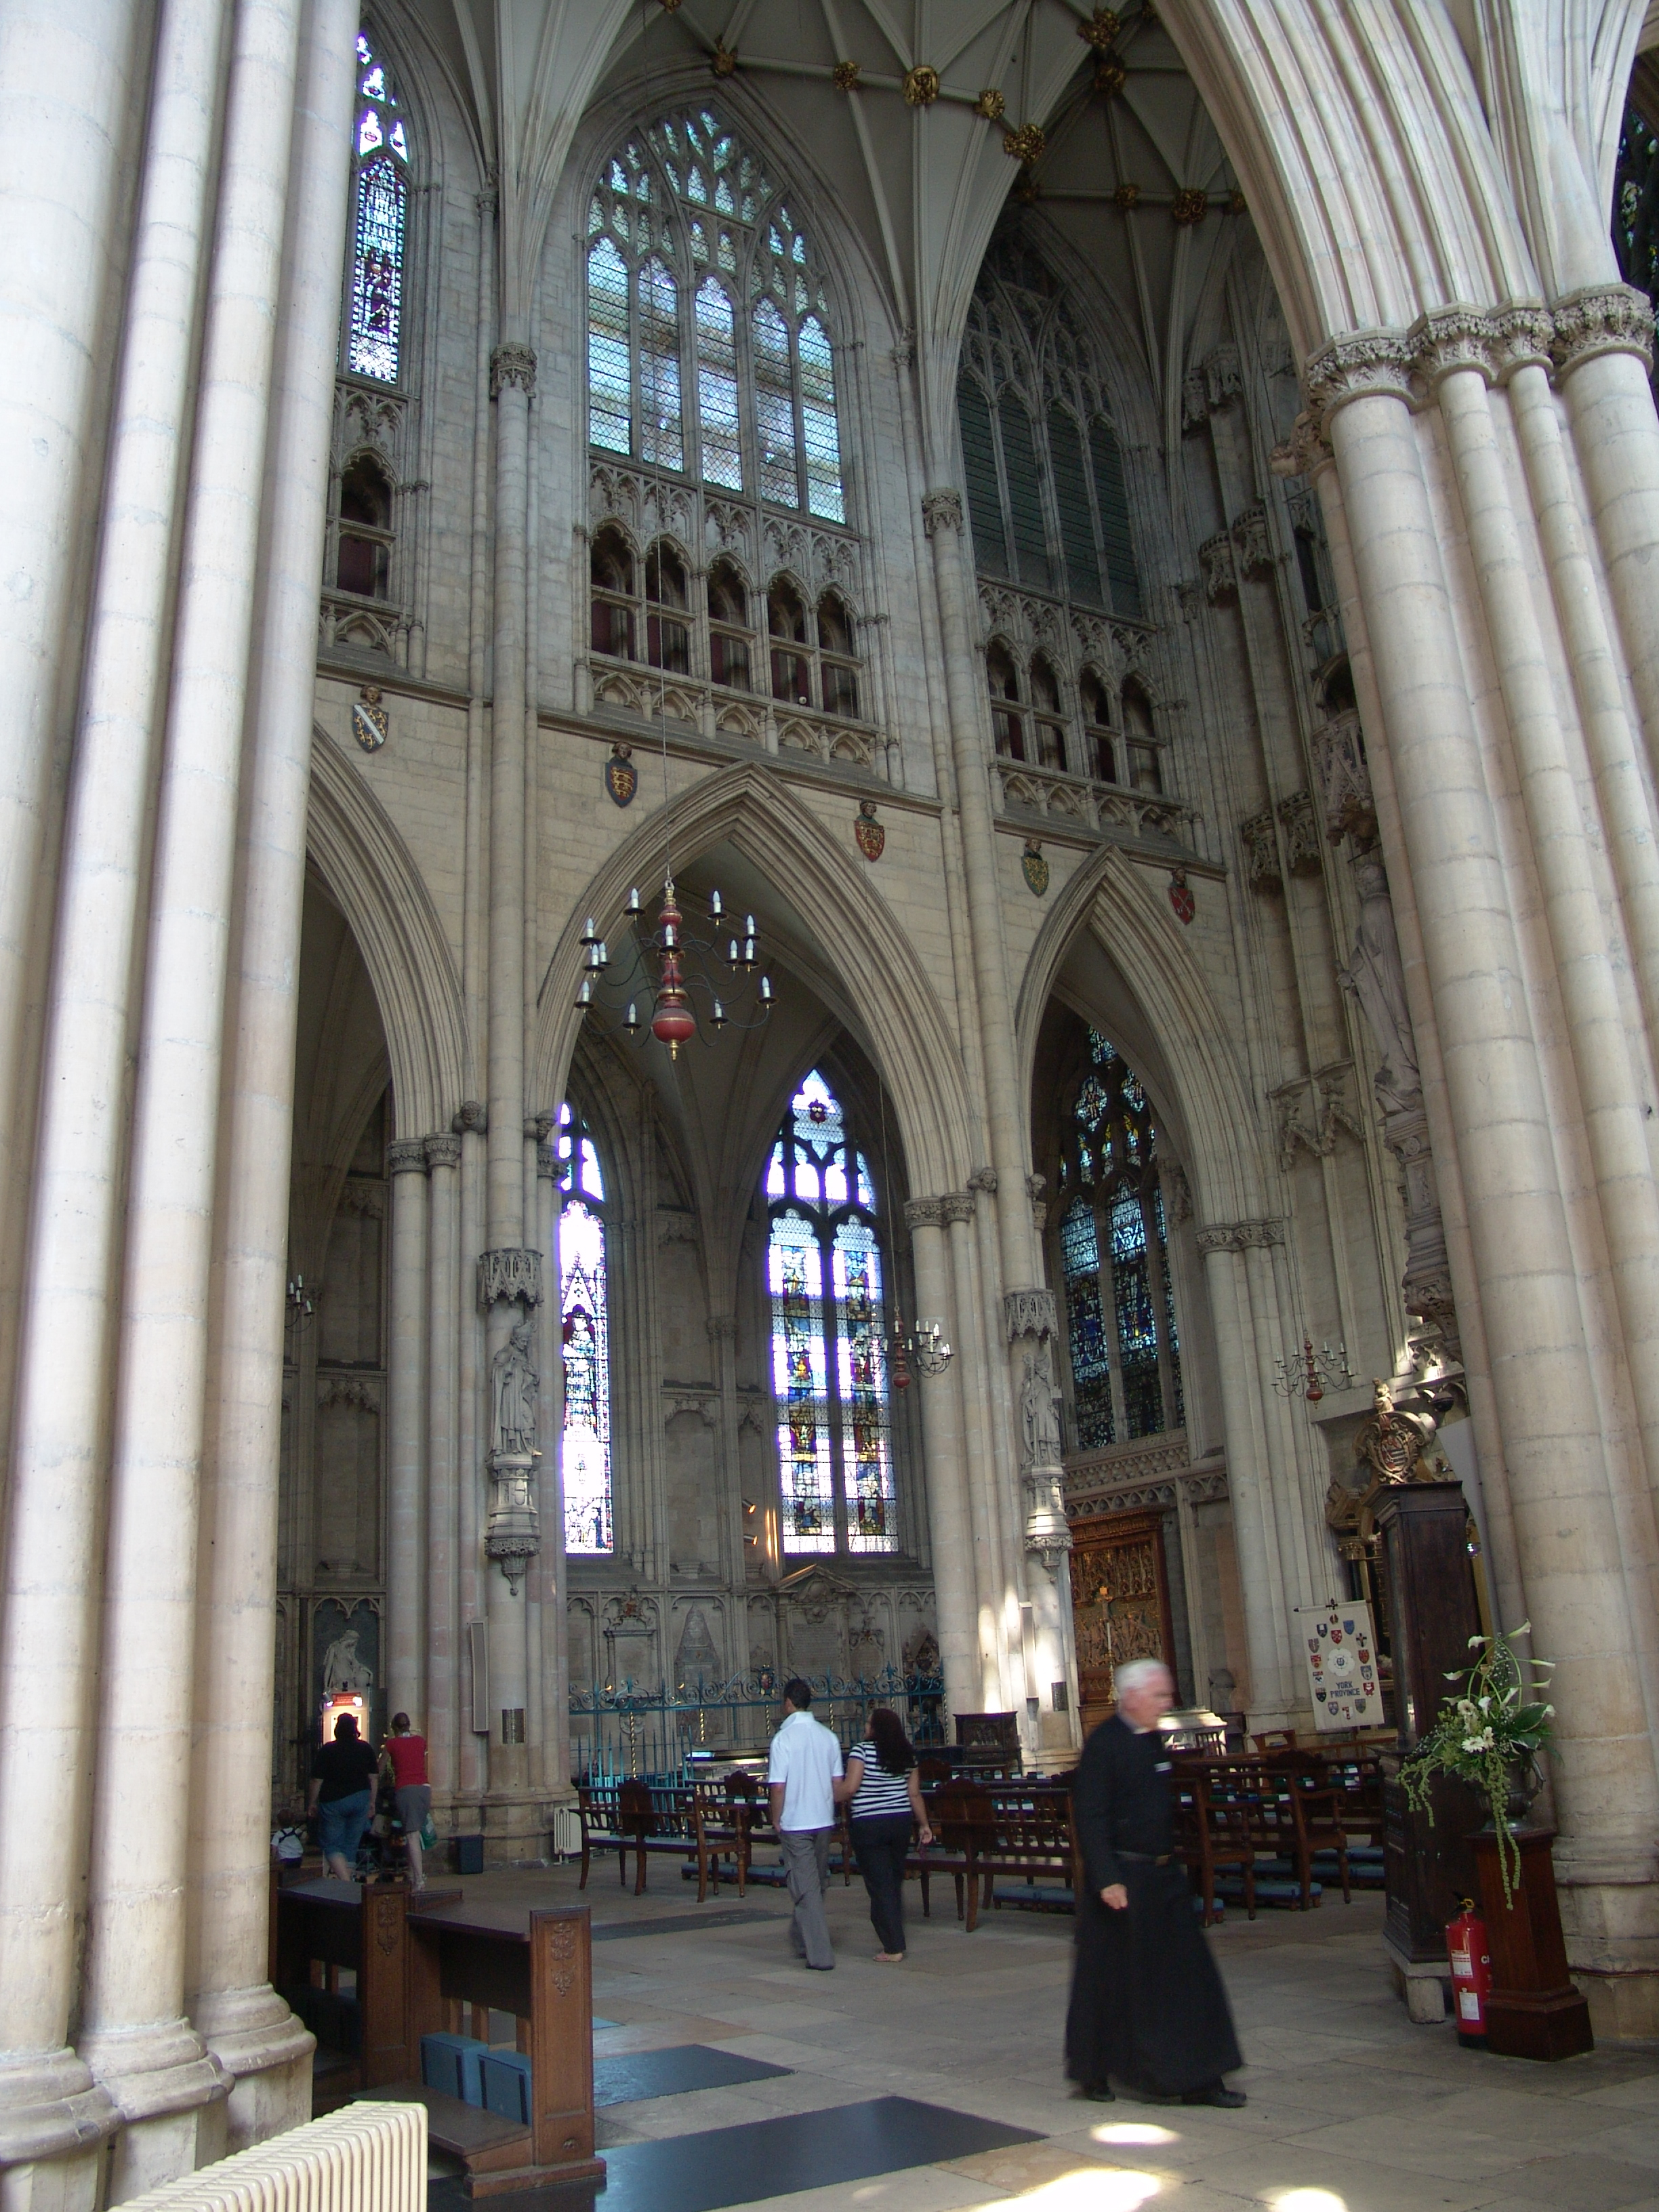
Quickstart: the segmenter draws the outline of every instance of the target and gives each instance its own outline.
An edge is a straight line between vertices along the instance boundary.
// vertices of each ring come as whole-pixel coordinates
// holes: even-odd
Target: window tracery
[[[596,1148],[585,1122],[568,1102],[560,1108],[557,1145],[562,1201],[559,1232],[562,1356],[565,1377],[562,1449],[565,1549],[571,1553],[608,1554],[614,1549],[605,1179]]]
[[[1089,1450],[1179,1427],[1184,1423],[1183,1385],[1155,1125],[1143,1085],[1113,1042],[1089,1030],[1090,1066],[1079,1083],[1065,1123],[1060,1171],[1060,1210],[1058,1231],[1077,1449]]]
[[[849,1134],[844,1108],[816,1068],[805,1077],[793,1100],[770,1155],[764,1183],[769,1214],[768,1276],[772,1321],[772,1363],[781,1496],[781,1531],[785,1552],[881,1553],[897,1550],[896,1507],[890,1413],[884,1262],[869,1163]]]
[[[1079,635],[1109,615],[1139,623],[1144,613],[1117,438],[1095,349],[1041,259],[1017,237],[997,241],[981,271],[969,309],[957,387],[966,495],[979,575],[1066,603]],[[1023,656],[1007,636],[994,638],[987,655],[994,738],[998,752],[1036,765],[1160,792],[1165,785],[1144,694],[1133,706],[1097,665],[1077,675],[1044,650]],[[1125,726],[1132,711],[1140,715],[1132,740]]]
[[[627,139],[607,160],[590,200],[587,224],[589,439],[590,444],[831,523],[845,524],[847,510],[829,299],[810,240],[757,159],[711,108],[662,118]]]

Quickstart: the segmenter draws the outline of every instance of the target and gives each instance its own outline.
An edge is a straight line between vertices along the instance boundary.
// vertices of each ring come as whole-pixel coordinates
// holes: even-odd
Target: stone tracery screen
[[[1066,1307],[1076,1449],[1086,1451],[1180,1427],[1184,1420],[1184,1398],[1156,1129],[1144,1087],[1115,1045],[1092,1030],[1088,1032],[1090,1066],[1077,1087],[1061,1146],[1059,1242]]]
[[[562,1452],[565,1549],[572,1553],[607,1554],[614,1549],[609,1352],[609,1323],[603,1175],[592,1137],[568,1104],[561,1108],[559,1143],[562,1203],[559,1231],[562,1342],[564,1387]]]
[[[811,240],[756,155],[711,108],[660,118],[623,142],[605,162],[591,198],[587,222],[589,444],[690,474],[698,480],[836,524],[848,520],[829,298]]]
[[[890,1404],[884,1265],[868,1162],[848,1137],[843,1109],[816,1069],[798,1090],[773,1149],[766,1174],[773,1375],[781,1496],[781,1529],[786,1552],[880,1553],[898,1548]]]
[[[365,33],[357,38],[358,98],[356,118],[351,254],[345,366],[350,373],[395,386],[400,380],[410,149],[407,127],[392,79]]]

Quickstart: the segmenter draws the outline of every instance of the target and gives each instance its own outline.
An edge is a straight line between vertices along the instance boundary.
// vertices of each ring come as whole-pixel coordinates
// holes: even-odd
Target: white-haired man
[[[1073,1781],[1073,1815],[1087,1878],[1077,1905],[1075,1970],[1066,2028],[1066,2069],[1082,2097],[1112,2101],[1112,2076],[1142,2100],[1238,2107],[1247,2100],[1221,2078],[1242,2063],[1224,1990],[1194,1911],[1188,1875],[1174,1856],[1170,1762],[1158,1725],[1173,1703],[1173,1680],[1161,1662],[1129,1662],[1115,1673],[1115,1711],[1089,1738]]]

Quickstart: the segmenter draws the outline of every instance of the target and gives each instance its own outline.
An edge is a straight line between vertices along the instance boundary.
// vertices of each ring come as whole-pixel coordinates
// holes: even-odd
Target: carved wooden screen
[[[1127,1512],[1083,1518],[1073,1522],[1072,1587],[1083,1725],[1085,1733],[1109,1716],[1114,1707],[1113,1669],[1133,1658],[1157,1658],[1175,1671],[1172,1625],[1161,1514],[1155,1512]]]

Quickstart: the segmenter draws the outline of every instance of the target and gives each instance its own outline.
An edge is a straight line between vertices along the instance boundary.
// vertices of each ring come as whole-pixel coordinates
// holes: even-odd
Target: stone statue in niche
[[[340,1692],[367,1694],[374,1687],[374,1671],[358,1650],[358,1630],[347,1628],[327,1646],[323,1657],[323,1692],[326,1695]]]
[[[1047,1468],[1059,1465],[1062,1449],[1059,1413],[1060,1402],[1046,1347],[1039,1352],[1026,1354],[1021,1395],[1021,1419],[1026,1468]]]
[[[1348,967],[1339,971],[1339,980],[1358,1000],[1382,1055],[1374,1082],[1378,1102],[1386,1112],[1396,1111],[1415,1103],[1421,1094],[1421,1085],[1386,872],[1381,852],[1375,848],[1352,854],[1353,877],[1360,903],[1355,940]]]
[[[495,1353],[493,1364],[493,1454],[497,1462],[509,1458],[529,1458],[534,1455],[539,1377],[529,1358],[532,1323],[526,1318],[513,1328],[507,1342]]]

